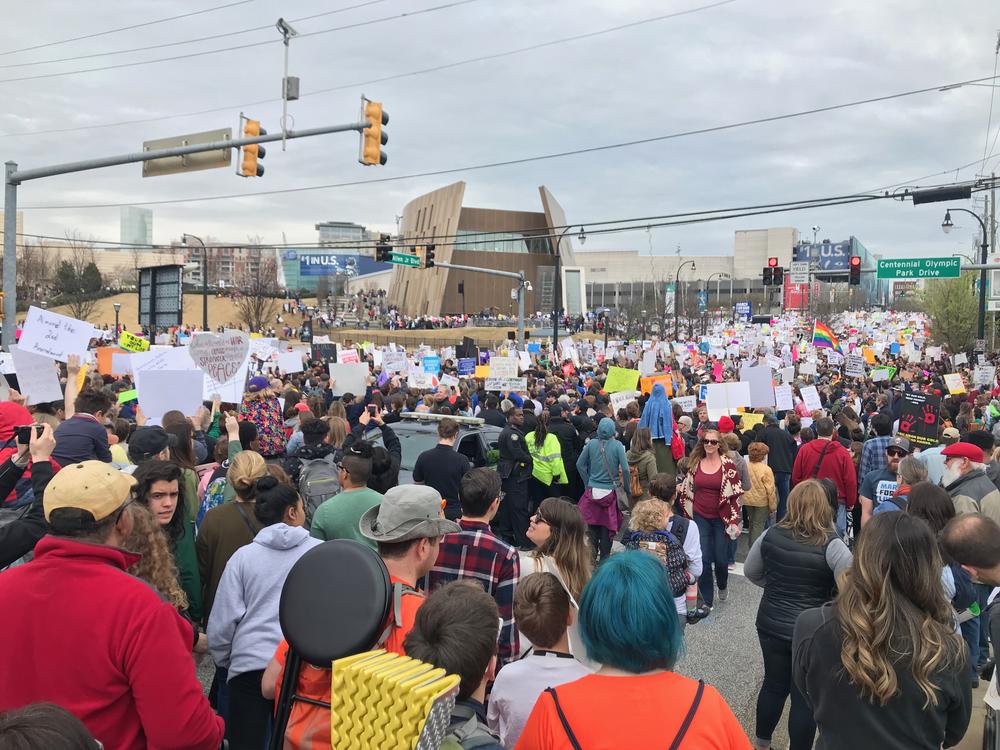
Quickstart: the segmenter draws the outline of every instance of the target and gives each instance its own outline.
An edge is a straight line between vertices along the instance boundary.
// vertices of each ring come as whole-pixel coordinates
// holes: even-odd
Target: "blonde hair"
[[[262,456],[258,452],[245,450],[237,454],[232,460],[227,475],[227,479],[232,485],[237,496],[242,500],[252,500],[256,481],[266,474],[266,464]]]
[[[328,417],[337,417],[346,419],[346,408],[341,400],[336,400],[331,403],[327,410],[326,415]]]
[[[816,480],[809,479],[796,485],[788,495],[787,506],[787,514],[778,525],[791,531],[799,540],[811,545],[821,546],[826,544],[831,533],[833,522],[833,512],[826,489]]]
[[[630,522],[630,527],[632,531],[647,533],[664,530],[669,514],[669,509],[666,503],[661,500],[653,498],[641,501],[635,505],[632,511]]]
[[[141,555],[141,559],[128,568],[128,572],[149,583],[179,611],[187,610],[189,603],[186,594],[179,583],[178,571],[174,557],[170,550],[166,535],[158,521],[144,505],[133,503],[129,507],[133,523],[131,532],[124,542],[123,548]]]
[[[329,444],[336,448],[341,448],[347,436],[350,432],[350,426],[347,420],[341,417],[333,416],[327,418],[329,429]]]

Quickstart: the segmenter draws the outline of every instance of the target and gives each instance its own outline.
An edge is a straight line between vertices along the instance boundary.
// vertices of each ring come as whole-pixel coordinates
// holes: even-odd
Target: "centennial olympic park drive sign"
[[[877,273],[877,279],[912,279],[935,278],[958,278],[960,274],[961,259],[953,257],[943,258],[889,259],[878,260]]]

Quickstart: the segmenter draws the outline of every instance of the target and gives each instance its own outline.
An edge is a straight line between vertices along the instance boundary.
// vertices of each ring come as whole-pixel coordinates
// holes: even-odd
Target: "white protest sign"
[[[806,375],[815,376],[817,372],[816,364],[814,362],[804,361],[799,362],[799,373],[802,375]]]
[[[164,414],[168,411],[176,409],[187,415],[194,415],[202,403],[203,373],[198,370],[151,370],[143,373],[141,380],[137,380],[136,387],[139,404],[150,425],[159,425]]]
[[[990,386],[993,384],[996,372],[996,368],[992,366],[980,366],[975,366],[974,377],[973,381],[975,385]]]
[[[490,358],[489,367],[489,376],[491,379],[498,378],[517,378],[518,374],[518,359],[515,357],[508,357],[494,356]]]
[[[28,351],[21,350],[19,346],[10,348],[21,394],[26,398],[26,405],[31,405],[62,400],[63,396],[53,359]]]
[[[265,338],[252,338],[249,340],[250,354],[255,356],[261,360],[270,360],[276,353],[279,346],[279,340],[276,338]]]
[[[673,403],[678,403],[684,413],[690,413],[694,411],[697,405],[697,396],[680,396],[672,399]]]
[[[635,400],[639,391],[621,391],[610,394],[610,403],[614,413],[616,414],[621,409],[625,408],[627,404]]]
[[[816,386],[809,385],[811,386],[803,386],[800,390],[804,403],[810,412],[822,409],[822,404]]]
[[[460,383],[459,378],[453,375],[449,374],[443,374],[440,379],[440,385],[448,387],[458,387]]]
[[[228,383],[234,379],[241,368],[244,368],[249,357],[250,341],[247,335],[241,331],[227,331],[222,334],[201,333],[195,336],[188,350],[195,365],[213,380],[222,384]]]
[[[643,353],[639,369],[642,376],[653,374],[656,370],[656,351],[647,351]]]
[[[95,336],[95,328],[89,323],[32,306],[28,311],[18,344],[18,349],[65,363],[69,355],[76,354],[83,362],[91,339]]]
[[[749,407],[751,402],[749,383],[741,382],[734,383],[708,384],[707,389],[707,395],[706,402],[710,421],[717,421],[722,416],[735,413],[739,407]]]
[[[491,376],[485,379],[485,390],[490,391],[523,391],[527,390],[527,379],[522,377],[505,377],[499,378]],[[492,371],[492,359],[491,361],[491,373]]]
[[[839,366],[844,360],[844,356],[837,352],[832,350],[825,350],[828,364],[832,366]]]
[[[940,358],[941,354],[941,346],[930,346],[926,348],[925,353],[927,357],[932,360],[936,360]]]
[[[775,405],[771,370],[770,366],[758,366],[754,367],[744,366],[740,372],[740,380],[747,383],[749,387],[751,403],[749,405],[755,408],[760,407],[771,407]]]
[[[873,383],[888,380],[889,373],[889,369],[874,369],[871,375],[871,379]]]
[[[530,352],[525,351],[518,351],[519,366],[522,371],[531,369],[532,365]]]
[[[389,351],[384,353],[382,367],[387,372],[402,372],[408,369],[407,357],[405,352],[397,351]]]
[[[350,393],[355,396],[365,394],[369,372],[368,365],[363,363],[330,363],[328,367],[330,376],[334,381],[332,392],[335,396]]]
[[[15,372],[13,360],[10,353],[0,353],[0,374],[14,374]]]
[[[779,371],[782,383],[786,384],[790,384],[794,380],[795,374],[795,370],[794,366],[795,365],[783,368]]]
[[[956,353],[952,359],[953,365],[957,367],[957,366],[968,363],[968,359],[967,354],[963,353]]]
[[[120,353],[116,352],[112,354],[111,371],[111,375],[128,375],[131,371],[131,355],[128,353]]]
[[[293,352],[279,352],[277,360],[278,368],[287,374],[298,373],[304,370],[302,356],[299,352],[291,351]]]
[[[785,384],[774,387],[775,401],[775,408],[780,411],[785,411],[793,409],[792,389],[790,385]]]
[[[865,376],[865,367],[866,363],[864,357],[858,355],[850,354],[845,356],[844,365],[844,375],[848,377],[856,377],[860,378]]]

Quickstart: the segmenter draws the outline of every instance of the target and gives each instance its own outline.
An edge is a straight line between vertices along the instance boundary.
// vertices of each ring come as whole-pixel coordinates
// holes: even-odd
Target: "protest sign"
[[[679,404],[684,413],[688,414],[694,411],[697,405],[697,397],[693,396],[678,396],[673,399],[673,402]]]
[[[489,377],[490,373],[490,365],[486,364],[484,365],[476,365],[474,372],[474,378],[485,378]]]
[[[638,370],[634,370],[612,366],[609,368],[604,387],[605,392],[609,393],[613,393],[625,390],[631,391],[635,390],[641,374]]]
[[[992,386],[995,379],[996,367],[990,366],[976,365],[974,372],[974,377],[973,381],[976,386]]]
[[[518,360],[516,357],[502,356],[494,356],[490,358],[489,369],[489,378],[517,378],[518,374]]]
[[[440,385],[450,387],[457,387],[460,382],[458,378],[453,375],[449,374],[443,374],[440,379]]]
[[[872,370],[871,376],[872,382],[891,381],[896,373],[896,368],[894,367],[882,365]]]
[[[638,392],[634,390],[630,391],[622,391],[610,394],[610,402],[612,409],[615,414],[629,403],[636,399]]]
[[[113,374],[113,362],[112,358],[114,354],[121,354],[126,352],[118,347],[101,347],[96,350],[97,371],[102,375],[109,375]]]
[[[751,429],[756,425],[762,423],[764,415],[755,413],[743,413],[741,416],[740,427],[741,431],[746,431]]]
[[[740,372],[740,381],[748,383],[751,401],[749,405],[755,408],[760,407],[771,407],[775,406],[771,368],[763,366],[743,366]]]
[[[526,351],[519,351],[518,353],[519,367],[522,372],[528,370],[532,368],[531,354]]]
[[[913,446],[923,448],[934,446],[938,444],[938,417],[941,397],[913,392],[905,392],[903,396],[900,413],[898,434],[907,438]]]
[[[249,339],[245,332],[239,331],[227,331],[222,334],[202,333],[195,336],[189,348],[190,356],[195,365],[217,383],[228,383],[235,377],[241,368],[245,368],[249,355]]]
[[[845,356],[844,367],[844,376],[851,377],[861,378],[865,376],[865,360],[863,356],[850,354]]]
[[[644,376],[652,374],[656,371],[656,351],[647,351],[643,354],[640,366],[640,373]]]
[[[956,353],[952,359],[953,365],[957,367],[958,365],[968,364],[968,358],[966,353]]]
[[[141,352],[148,351],[150,347],[150,343],[148,339],[136,336],[127,331],[122,331],[119,338],[119,347],[123,350],[133,352]]]
[[[298,352],[279,352],[277,363],[280,370],[287,374],[303,372],[304,368],[303,366],[302,355]]]
[[[799,389],[804,403],[807,409],[811,412],[822,409],[822,404],[816,386],[804,386]]]
[[[311,360],[326,363],[337,362],[337,345],[329,342],[318,342],[314,340],[311,346]]]
[[[780,379],[783,384],[790,384],[794,380],[795,376],[795,370],[794,366],[788,366],[790,367],[785,367],[779,370]]]
[[[356,396],[365,394],[369,372],[368,365],[363,363],[328,363],[328,370],[333,381],[332,392],[333,396],[341,396],[345,393],[350,393]]]
[[[961,375],[957,373],[950,373],[943,376],[946,385],[950,394],[961,394],[966,392],[965,385]]]
[[[90,341],[95,335],[95,328],[89,323],[32,306],[28,311],[17,347],[23,352],[29,352],[61,362],[66,362],[69,355],[75,354],[84,362]]]
[[[150,425],[159,425],[164,414],[168,411],[175,409],[187,415],[195,414],[202,402],[203,380],[203,373],[198,370],[155,370],[144,373],[136,388],[139,404]]]
[[[138,399],[137,389],[131,389],[130,390],[119,392],[117,402],[120,406],[121,405]]]
[[[476,368],[476,363],[474,358],[459,358],[457,362],[457,371],[460,376],[465,376],[474,375]]]
[[[441,357],[437,355],[430,356],[426,356],[422,358],[422,366],[424,373],[435,375],[438,375],[441,371]]]
[[[817,372],[816,364],[814,362],[804,361],[799,362],[799,374],[802,375],[815,376]]]
[[[131,363],[131,354],[124,352],[119,353],[113,353],[111,359],[111,366],[110,375],[125,375],[130,374],[132,370]]]
[[[0,352],[0,374],[15,374],[14,366],[12,358],[9,352],[6,353]]]
[[[642,394],[650,394],[654,385],[659,382],[664,386],[667,396],[673,395],[673,383],[670,374],[662,373],[640,378],[640,390]]]
[[[485,380],[485,389],[488,391],[501,391],[505,392],[516,391],[523,391],[527,390],[527,379],[523,377],[504,377],[502,378],[490,376]]]
[[[63,396],[53,359],[30,351],[23,350],[19,346],[10,348],[20,391],[25,398],[28,406],[43,403],[62,400]]]
[[[736,413],[739,407],[749,407],[751,402],[749,383],[741,381],[728,383],[712,384],[707,385],[707,396],[706,401],[710,420],[717,421],[722,416]]]
[[[361,362],[360,357],[356,349],[345,347],[340,347],[337,354],[338,363],[345,364],[357,364]]]
[[[383,362],[382,366],[384,371],[389,372],[404,372],[407,368],[407,358],[405,352],[392,351],[388,351],[383,353]]]

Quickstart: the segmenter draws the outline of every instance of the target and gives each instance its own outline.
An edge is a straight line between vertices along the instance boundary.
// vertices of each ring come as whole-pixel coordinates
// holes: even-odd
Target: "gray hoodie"
[[[311,537],[306,529],[279,523],[261,529],[250,544],[238,549],[227,563],[216,594],[207,628],[209,649],[216,664],[229,670],[228,681],[245,672],[265,669],[283,637],[279,626],[278,609],[281,591],[289,570],[304,553],[322,542]]]

